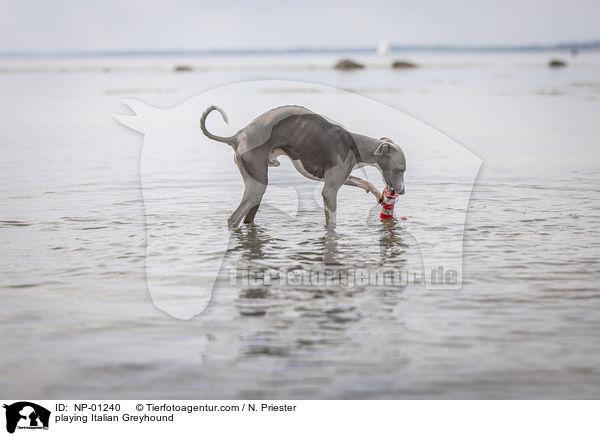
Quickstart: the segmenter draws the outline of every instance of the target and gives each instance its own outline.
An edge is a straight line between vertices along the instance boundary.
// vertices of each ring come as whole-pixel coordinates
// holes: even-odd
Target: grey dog
[[[367,165],[378,167],[388,189],[401,194],[405,193],[404,178],[406,160],[401,148],[388,138],[375,139],[351,132],[319,115],[301,106],[283,106],[272,109],[261,115],[231,137],[216,136],[208,131],[205,124],[207,116],[214,110],[218,111],[227,123],[227,115],[221,108],[210,105],[202,115],[200,125],[204,135],[213,140],[229,144],[235,151],[234,159],[242,175],[245,187],[241,202],[228,221],[229,227],[237,227],[242,220],[246,223],[252,223],[268,184],[268,166],[279,166],[278,156],[287,155],[297,170],[307,178],[324,182],[322,193],[327,227],[335,226],[338,191],[343,184],[362,188],[371,193],[379,200],[381,195],[371,183],[349,174],[355,169]]]

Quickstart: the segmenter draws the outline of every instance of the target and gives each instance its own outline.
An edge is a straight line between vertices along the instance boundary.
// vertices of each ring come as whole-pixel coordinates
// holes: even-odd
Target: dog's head
[[[377,163],[387,187],[392,189],[402,196],[405,192],[404,175],[406,168],[406,160],[402,149],[389,138],[384,137],[379,139],[382,141],[374,153],[377,158]]]

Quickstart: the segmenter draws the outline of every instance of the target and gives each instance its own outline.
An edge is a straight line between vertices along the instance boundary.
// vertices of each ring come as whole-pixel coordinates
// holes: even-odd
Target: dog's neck
[[[359,151],[361,162],[365,165],[377,165],[379,160],[380,156],[374,154],[377,149],[381,143],[381,141],[359,134],[351,133],[355,143]]]

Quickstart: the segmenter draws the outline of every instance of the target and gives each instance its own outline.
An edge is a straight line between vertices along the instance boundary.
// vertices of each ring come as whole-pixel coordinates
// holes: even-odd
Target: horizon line
[[[377,49],[377,45],[371,46],[361,46],[303,47],[299,46],[284,48],[238,48],[216,49],[159,49],[95,50],[34,51],[0,52],[0,57],[83,57],[87,56],[106,57],[139,56],[214,55],[267,54],[289,54],[348,53],[374,53]],[[479,45],[457,44],[399,44],[389,43],[389,53],[408,51],[462,51],[471,52],[494,51],[539,51],[562,50],[581,50],[600,49],[600,39],[583,41],[562,42],[543,44],[499,44]]]

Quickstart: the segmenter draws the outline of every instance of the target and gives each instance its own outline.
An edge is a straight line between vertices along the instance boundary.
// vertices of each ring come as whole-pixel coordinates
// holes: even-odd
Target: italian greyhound
[[[226,113],[218,106],[209,106],[201,116],[200,125],[204,135],[213,140],[229,144],[235,150],[234,160],[240,170],[245,187],[241,202],[228,221],[229,227],[237,227],[243,219],[244,223],[253,223],[268,183],[268,167],[281,165],[277,158],[282,155],[288,156],[297,170],[307,178],[325,182],[322,192],[327,227],[335,226],[338,191],[342,185],[359,187],[371,193],[379,200],[381,196],[377,189],[366,180],[350,175],[354,169],[369,165],[378,168],[388,189],[401,195],[405,193],[404,176],[406,160],[401,148],[388,138],[376,139],[351,132],[304,107],[296,106],[283,106],[267,111],[231,137],[216,136],[208,131],[205,124],[207,116],[215,110],[221,114],[224,121],[228,122]]]

